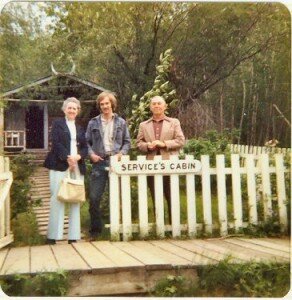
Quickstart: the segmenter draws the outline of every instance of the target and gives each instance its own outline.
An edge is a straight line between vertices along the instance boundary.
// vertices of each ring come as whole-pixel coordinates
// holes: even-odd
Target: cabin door
[[[44,108],[36,105],[33,105],[28,107],[28,109],[26,113],[26,147],[29,149],[43,149],[44,147]]]

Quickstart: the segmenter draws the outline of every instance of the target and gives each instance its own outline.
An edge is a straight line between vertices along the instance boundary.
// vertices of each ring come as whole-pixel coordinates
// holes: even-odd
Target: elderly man
[[[137,146],[139,150],[147,155],[147,159],[153,159],[155,155],[161,155],[163,159],[169,159],[169,155],[178,155],[185,142],[185,138],[181,128],[179,120],[175,118],[170,118],[165,115],[165,110],[167,109],[167,105],[164,99],[160,96],[156,96],[151,99],[150,105],[150,109],[152,113],[152,117],[148,120],[143,122],[140,124],[137,139]],[[168,206],[169,221],[171,222],[171,207],[170,184],[170,176],[163,176],[163,187],[164,193]],[[154,176],[148,176],[147,179],[153,202],[154,212],[155,210]]]
[[[100,209],[100,204],[108,179],[108,174],[107,167],[109,166],[110,156],[115,155],[120,159],[121,156],[127,154],[130,148],[130,137],[126,121],[120,117],[114,112],[117,106],[117,100],[114,93],[107,91],[100,93],[97,99],[97,105],[101,112],[101,114],[91,119],[88,125],[86,133],[86,137],[88,145],[88,151],[92,165],[93,163],[90,179],[90,205],[89,209],[91,221],[90,228],[90,232],[91,240],[95,240],[102,231],[103,227],[102,220],[102,215]]]

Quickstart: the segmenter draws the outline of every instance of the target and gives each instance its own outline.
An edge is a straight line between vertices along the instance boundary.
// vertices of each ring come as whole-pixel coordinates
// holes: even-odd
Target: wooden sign
[[[133,175],[142,174],[146,175],[157,174],[181,174],[194,173],[192,174],[198,173],[201,169],[201,162],[198,160],[187,158],[189,159],[181,160],[174,159],[166,160],[157,159],[155,160],[146,160],[137,158],[139,159],[135,161],[132,161],[125,159],[119,162],[115,161],[111,163],[111,171],[119,175]]]

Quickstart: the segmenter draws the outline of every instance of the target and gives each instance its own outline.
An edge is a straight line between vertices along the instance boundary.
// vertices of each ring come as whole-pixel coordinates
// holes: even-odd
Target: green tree
[[[288,10],[281,3],[238,3],[124,2],[50,2],[43,6],[44,17],[52,21],[44,32],[43,23],[36,15],[39,10],[33,9],[27,10],[17,3],[8,3],[0,14],[0,41],[1,45],[0,58],[0,74],[1,92],[19,85],[51,74],[49,63],[53,62],[56,69],[61,72],[71,70],[72,60],[76,63],[76,76],[95,82],[118,93],[119,99],[119,111],[125,117],[131,117],[133,106],[132,95],[137,93],[137,100],[152,88],[160,53],[171,48],[174,59],[169,78],[177,93],[179,101],[175,113],[189,122],[181,123],[190,138],[202,134],[208,129],[216,129],[221,131],[225,128],[241,128],[241,143],[261,145],[269,138],[277,138],[283,147],[290,145],[290,128],[284,120],[283,115],[290,121],[290,82],[291,22]],[[280,109],[282,116],[273,108],[274,103]],[[205,127],[204,120],[209,120]]]
[[[136,137],[138,132],[139,124],[149,118],[151,114],[149,107],[151,98],[155,96],[162,96],[165,100],[169,108],[174,108],[178,102],[178,99],[176,99],[176,92],[169,80],[169,74],[171,69],[173,58],[171,52],[173,50],[169,49],[160,55],[160,64],[156,68],[156,77],[152,89],[147,92],[137,101],[137,95],[133,95],[132,102],[136,103],[135,107],[132,112],[132,116],[129,123],[129,129],[132,137]]]

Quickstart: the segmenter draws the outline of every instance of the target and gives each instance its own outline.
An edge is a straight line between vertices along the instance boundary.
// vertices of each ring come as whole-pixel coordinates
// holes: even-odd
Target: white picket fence
[[[270,147],[264,146],[243,145],[234,144],[230,144],[228,145],[232,153],[245,154],[253,154],[257,155],[267,153],[267,154],[271,153],[272,154],[279,153],[286,154],[291,153],[291,148]]]
[[[284,178],[289,171],[284,165],[283,154],[275,154],[273,166],[268,154],[259,155],[256,167],[254,155],[250,154],[246,156],[246,162],[244,167],[240,167],[240,158],[238,154],[231,154],[231,166],[225,167],[225,155],[216,155],[216,167],[211,168],[209,156],[203,155],[200,161],[194,159],[192,155],[187,155],[183,161],[174,156],[169,161],[163,160],[158,156],[152,161],[146,160],[145,156],[140,156],[134,161],[130,160],[128,156],[123,156],[120,162],[114,157],[111,158],[110,179],[110,231],[112,240],[119,240],[121,233],[124,241],[132,238],[134,232],[138,232],[141,238],[146,237],[154,230],[158,236],[164,237],[166,231],[171,231],[173,237],[180,237],[182,232],[186,232],[191,237],[197,236],[199,230],[211,235],[213,230],[219,228],[221,236],[226,236],[231,229],[237,231],[251,224],[257,225],[261,222],[266,221],[276,212],[279,223],[283,231],[287,230],[288,223],[287,214],[287,182]],[[170,175],[171,181],[171,205],[172,225],[166,225],[164,221],[165,211],[163,197],[163,175]],[[149,223],[148,208],[147,179],[148,175],[154,175],[156,201],[155,206],[155,223]],[[131,177],[137,177],[138,191],[138,220],[135,224],[132,219]],[[180,176],[185,176],[185,185],[183,189],[186,196],[187,208],[187,224],[181,224],[181,188]],[[200,186],[203,211],[203,222],[197,223],[197,210],[198,202],[195,183],[200,176]],[[232,220],[227,212],[228,199],[226,182],[227,176],[231,176],[231,184],[232,210]],[[215,180],[217,201],[214,201],[214,195],[211,191],[211,180]],[[213,217],[212,206],[217,205],[218,216],[216,221]],[[247,197],[243,200],[243,187],[245,181]],[[264,216],[259,215],[259,206],[261,202]],[[247,209],[247,216],[244,216],[244,204]],[[276,198],[272,192],[272,188],[276,188]]]
[[[13,180],[12,173],[9,166],[9,158],[0,156],[0,249],[13,241],[13,234],[11,233],[10,222],[10,188]]]

